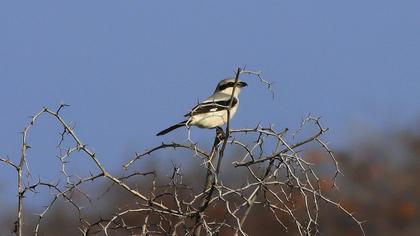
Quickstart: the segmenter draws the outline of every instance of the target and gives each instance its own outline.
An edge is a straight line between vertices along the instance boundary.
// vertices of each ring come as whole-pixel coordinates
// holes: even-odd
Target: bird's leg
[[[219,126],[217,126],[216,129],[216,134],[219,142],[223,141],[226,138],[228,138],[223,129],[224,128],[222,128]]]

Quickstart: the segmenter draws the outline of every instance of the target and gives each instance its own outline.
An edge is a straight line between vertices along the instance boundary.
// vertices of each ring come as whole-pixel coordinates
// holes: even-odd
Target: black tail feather
[[[178,128],[185,126],[187,122],[187,120],[183,121],[168,128],[162,131],[155,135],[158,136],[164,135]]]

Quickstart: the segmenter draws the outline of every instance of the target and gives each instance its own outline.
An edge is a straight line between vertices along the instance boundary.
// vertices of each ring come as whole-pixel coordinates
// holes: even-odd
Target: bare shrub
[[[328,194],[329,191],[336,191],[336,179],[341,173],[338,163],[332,151],[322,139],[328,129],[323,127],[319,118],[310,115],[302,121],[300,129],[293,133],[287,129],[277,130],[272,127],[259,126],[251,128],[231,129],[229,122],[225,129],[217,128],[212,147],[209,150],[191,140],[184,142],[163,143],[142,153],[137,153],[120,169],[119,174],[114,174],[101,163],[101,158],[81,140],[75,130],[62,115],[62,111],[68,105],[62,104],[55,110],[45,107],[33,117],[28,125],[23,131],[21,156],[16,162],[7,158],[0,158],[1,162],[15,169],[17,175],[18,203],[16,220],[13,231],[17,235],[22,235],[26,232],[37,235],[48,234],[49,219],[58,213],[52,209],[61,207],[65,204],[73,209],[77,232],[84,235],[100,234],[111,235],[152,235],[156,234],[175,235],[216,235],[221,234],[248,235],[254,226],[249,222],[256,222],[253,213],[260,211],[268,211],[270,216],[263,220],[278,225],[286,231],[303,235],[315,235],[322,231],[319,221],[322,208],[327,205],[333,206],[341,214],[348,216],[364,235],[362,224],[356,217]],[[42,116],[52,117],[61,129],[58,144],[61,179],[54,182],[38,179],[29,171],[28,160],[28,137],[32,128]],[[175,150],[184,150],[182,158],[192,158],[202,164],[195,172],[183,173],[182,168],[174,163],[170,164],[172,170],[164,175],[152,168],[144,171],[136,167],[147,162],[151,155],[166,150],[169,154]],[[51,194],[48,203],[33,221],[24,222],[24,204],[29,193],[37,193],[48,190]],[[92,167],[89,174],[82,176],[72,173],[68,166],[73,156],[82,154],[90,160]],[[312,150],[316,150],[329,160],[329,164],[316,165],[305,159],[305,155]],[[271,89],[271,84],[260,78],[258,73],[237,69],[236,82],[241,74],[250,74],[256,76]],[[92,192],[102,192],[96,197],[92,197]],[[150,165],[144,165],[142,169],[146,169]],[[103,200],[110,196],[113,200]],[[328,172],[330,177],[324,178]],[[103,186],[107,188],[98,191]]]

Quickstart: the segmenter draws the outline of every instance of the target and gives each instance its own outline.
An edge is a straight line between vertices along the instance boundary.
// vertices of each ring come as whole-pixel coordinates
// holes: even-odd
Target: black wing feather
[[[227,108],[230,104],[231,100],[229,99],[230,100],[225,100],[213,101],[201,103],[195,106],[192,110],[192,111],[184,115],[186,117],[210,112],[214,112],[223,110],[227,110]],[[233,98],[232,105],[232,107],[236,105],[237,103],[238,102],[236,98]]]

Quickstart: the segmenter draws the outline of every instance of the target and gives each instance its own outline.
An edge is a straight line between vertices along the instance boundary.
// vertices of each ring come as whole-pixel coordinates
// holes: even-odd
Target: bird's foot
[[[228,138],[226,133],[224,132],[223,128],[222,128],[218,126],[217,128],[216,126],[216,134],[220,142],[221,141],[225,139]]]

